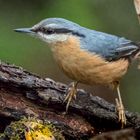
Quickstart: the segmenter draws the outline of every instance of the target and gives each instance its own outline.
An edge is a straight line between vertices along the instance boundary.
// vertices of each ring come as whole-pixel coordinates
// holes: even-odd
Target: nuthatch
[[[138,57],[140,51],[140,47],[135,43],[122,37],[118,37],[114,35],[109,34],[88,29],[68,20],[60,18],[49,18],[42,21],[30,28],[15,29],[15,31],[20,32],[26,33],[30,35],[36,36],[50,45],[55,59],[58,64],[65,74],[69,77],[74,80],[74,81],[70,90],[68,90],[68,93],[65,99],[67,102],[66,111],[73,97],[76,97],[76,91],[78,83],[82,83],[90,85],[98,84],[105,85],[110,85],[117,89],[118,97],[116,101],[119,120],[122,124],[122,126],[126,124],[126,120],[124,108],[121,97],[119,87],[119,83],[121,78],[127,71],[129,65],[131,61]]]

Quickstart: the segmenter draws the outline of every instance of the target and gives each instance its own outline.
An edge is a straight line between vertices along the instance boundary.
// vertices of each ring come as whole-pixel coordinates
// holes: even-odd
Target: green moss
[[[0,140],[5,140],[6,137],[4,133],[0,133]]]

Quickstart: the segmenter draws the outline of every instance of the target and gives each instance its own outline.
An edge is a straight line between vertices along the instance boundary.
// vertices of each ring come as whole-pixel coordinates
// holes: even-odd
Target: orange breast
[[[115,81],[120,79],[126,72],[128,68],[129,63],[127,60],[123,59],[117,60],[119,61],[109,62],[105,61],[104,59],[97,55],[80,49],[79,46],[79,40],[75,40],[77,39],[73,37],[69,37],[69,39],[65,42],[61,43],[61,42],[55,44],[52,48],[53,53],[56,61],[60,67],[64,72],[64,73],[72,79],[79,82],[92,85],[95,84],[110,84]]]

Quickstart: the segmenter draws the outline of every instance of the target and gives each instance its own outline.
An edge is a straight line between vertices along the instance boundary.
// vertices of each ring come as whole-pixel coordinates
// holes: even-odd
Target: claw
[[[120,104],[117,98],[116,101],[116,106],[118,114],[119,122],[121,122],[121,128],[125,128],[124,127],[126,124],[126,118],[124,109],[123,104]]]
[[[72,99],[74,99],[72,98],[76,99],[77,88],[77,84],[79,83],[75,82],[77,83],[72,82],[74,83],[70,84],[70,86],[69,86],[67,91],[67,95],[64,100],[65,103],[67,100],[66,111],[67,112]]]
[[[116,97],[116,107],[118,114],[119,122],[121,122],[121,128],[125,128],[124,127],[126,124],[126,119],[124,107],[122,101],[120,94],[119,86],[118,88],[117,86],[118,98],[119,96],[118,100]]]

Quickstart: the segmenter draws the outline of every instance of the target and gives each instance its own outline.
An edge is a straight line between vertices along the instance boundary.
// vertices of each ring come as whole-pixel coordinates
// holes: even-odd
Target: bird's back
[[[120,37],[113,35],[97,31],[93,30],[90,30],[82,27],[81,32],[86,35],[84,39],[81,39],[81,49],[83,49],[91,53],[95,53],[104,58],[108,61],[113,61],[117,60],[121,58],[130,58],[134,56],[140,49],[139,45],[138,45],[130,40],[126,39],[127,38]]]

